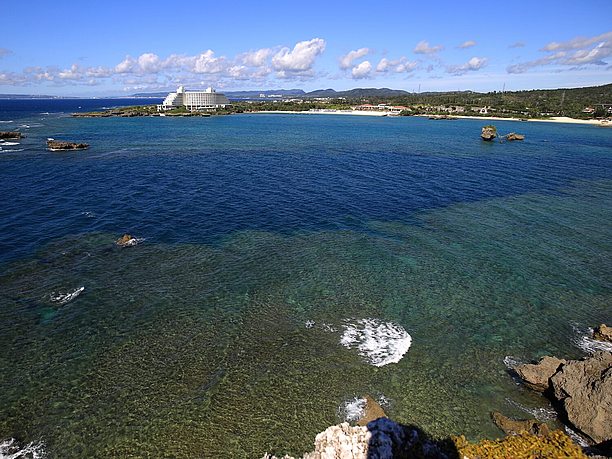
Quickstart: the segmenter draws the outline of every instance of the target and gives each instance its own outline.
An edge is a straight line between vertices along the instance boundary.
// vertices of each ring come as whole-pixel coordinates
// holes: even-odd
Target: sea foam
[[[356,422],[364,416],[367,402],[365,398],[354,397],[356,398],[348,400],[339,407],[338,414],[340,418],[347,422]]]
[[[353,322],[348,321],[343,325],[344,331],[340,341],[342,345],[348,348],[356,348],[361,356],[372,365],[379,367],[392,363],[398,363],[411,346],[411,337],[403,327],[391,322],[383,322],[377,319],[370,319],[361,319]]]
[[[41,442],[38,443],[32,442],[24,446],[18,444],[15,439],[11,438],[0,442],[0,459],[40,459],[45,457],[44,444]]]
[[[583,329],[576,325],[573,325],[574,334],[573,343],[584,352],[588,354],[592,354],[598,351],[605,351],[612,352],[612,343],[593,339],[593,334],[594,330],[590,328]]]
[[[66,304],[78,297],[84,290],[85,288],[82,286],[73,291],[65,293],[57,293],[53,292],[50,296],[51,302],[62,304]]]

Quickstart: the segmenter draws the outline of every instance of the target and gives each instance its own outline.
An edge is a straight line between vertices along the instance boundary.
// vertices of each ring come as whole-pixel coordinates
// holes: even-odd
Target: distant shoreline
[[[612,127],[612,121],[596,120],[585,120],[567,117],[553,117],[545,119],[522,119],[509,117],[483,116],[457,115],[449,115],[449,118],[464,119],[475,119],[501,121],[538,122],[544,122],[593,125],[600,126],[608,126]],[[336,110],[296,111],[286,110],[267,110],[262,111],[244,112],[250,114],[290,114],[323,115],[346,115],[369,116],[376,116],[381,117],[385,116],[398,117],[398,115],[383,111]],[[420,117],[428,117],[433,115],[413,115]]]

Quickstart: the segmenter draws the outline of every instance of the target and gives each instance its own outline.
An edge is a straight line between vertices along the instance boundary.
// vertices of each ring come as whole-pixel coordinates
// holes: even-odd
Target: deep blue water
[[[16,145],[0,144],[0,368],[0,437],[42,442],[53,457],[144,455],[186,457],[257,457],[267,451],[297,454],[308,450],[315,433],[343,419],[345,403],[366,393],[384,397],[394,420],[417,424],[436,436],[464,433],[473,439],[498,435],[488,416],[494,410],[525,417],[525,410],[546,407],[544,399],[520,390],[508,375],[504,357],[527,361],[549,353],[575,358],[586,351],[588,327],[612,320],[612,229],[612,130],[592,126],[496,120],[497,131],[525,133],[525,142],[485,143],[478,138],[483,120],[432,121],[415,117],[379,118],[358,116],[247,114],[201,118],[70,118],[69,112],[135,103],[127,100],[54,100],[50,101],[0,101],[0,130],[21,130],[26,136]],[[365,320],[396,324],[412,335],[412,346],[399,362],[378,367],[339,343],[343,332]],[[92,144],[87,151],[54,153],[44,150],[47,137]],[[145,240],[135,247],[120,250],[113,241],[126,232]],[[82,287],[85,291],[69,304],[57,305],[52,295]]]

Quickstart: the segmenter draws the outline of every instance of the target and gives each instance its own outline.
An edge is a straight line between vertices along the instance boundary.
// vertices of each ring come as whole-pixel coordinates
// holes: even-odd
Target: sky
[[[591,86],[612,83],[612,0],[500,1],[344,1],[264,1],[173,1],[107,0],[99,2],[61,0],[21,1],[3,5],[0,32],[0,93],[76,96],[119,96],[142,92],[174,90],[179,84],[191,89],[213,86],[219,91],[299,88],[307,91],[328,88],[342,90],[360,87],[386,87],[414,92],[459,90],[492,91]]]

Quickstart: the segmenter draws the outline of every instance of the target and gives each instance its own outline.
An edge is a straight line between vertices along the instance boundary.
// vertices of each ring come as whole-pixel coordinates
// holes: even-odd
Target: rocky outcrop
[[[521,141],[525,139],[525,136],[521,134],[514,133],[510,133],[506,135],[505,138],[508,141],[512,141],[519,140]]]
[[[313,451],[303,455],[303,459],[389,459],[393,458],[404,459],[413,458],[434,459],[457,458],[452,441],[438,442],[430,439],[426,434],[416,427],[404,426],[382,416],[364,426],[351,426],[347,423],[329,427],[316,436]],[[262,459],[278,459],[274,456],[265,454]],[[286,455],[283,459],[294,459]]]
[[[22,133],[17,131],[0,131],[0,139],[21,139],[22,135]]]
[[[497,137],[497,130],[495,126],[491,125],[487,125],[482,128],[481,137],[483,140],[487,141],[491,141],[495,138]]]
[[[116,241],[116,244],[121,247],[130,247],[135,245],[138,243],[138,239],[126,233],[120,238]]]
[[[505,416],[498,412],[493,412],[491,415],[494,424],[507,435],[514,435],[525,432],[535,435],[544,435],[549,433],[548,425],[541,423],[534,419],[528,420],[516,420]]]
[[[528,364],[520,365],[515,368],[516,373],[521,377],[527,386],[540,392],[546,391],[549,387],[549,379],[556,373],[560,366],[567,361],[553,357],[545,356],[536,364]]]
[[[381,406],[369,395],[365,395],[364,398],[366,402],[363,416],[358,420],[357,424],[360,426],[365,426],[370,422],[382,417],[386,417],[385,413]]]
[[[588,459],[580,447],[574,444],[570,437],[561,431],[557,430],[540,435],[523,432],[516,435],[511,435],[495,441],[483,440],[477,443],[470,443],[462,436],[453,438],[459,458],[477,459],[499,459],[504,458],[525,459],[563,458]]]
[[[83,143],[68,142],[64,141],[59,141],[52,139],[47,139],[47,145],[48,149],[52,151],[60,151],[81,150],[89,148],[89,144]]]
[[[612,327],[608,327],[607,325],[603,324],[599,325],[601,326],[596,327],[593,334],[593,338],[596,340],[603,341],[612,342]]]
[[[561,403],[570,423],[597,443],[612,440],[612,353],[604,351],[596,352],[592,357],[577,361],[570,361],[562,366],[558,372],[550,379],[555,398]]]

